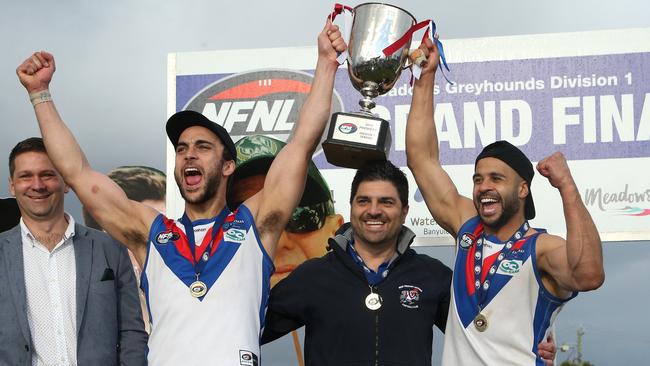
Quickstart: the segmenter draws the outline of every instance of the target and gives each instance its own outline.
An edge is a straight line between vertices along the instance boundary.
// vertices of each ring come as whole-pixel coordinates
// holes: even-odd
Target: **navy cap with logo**
[[[534,174],[534,170],[531,162],[522,151],[515,146],[508,142],[501,140],[488,145],[481,152],[476,158],[475,167],[479,160],[488,157],[492,157],[501,160],[514,170],[516,173],[528,183],[529,192],[525,202],[525,218],[529,220],[534,218],[536,214],[532,196],[531,185]]]
[[[300,202],[286,228],[289,232],[299,232],[312,231],[321,228],[326,216],[334,214],[333,202],[330,189],[314,163],[310,162],[308,169],[308,174],[305,189]],[[279,140],[263,135],[252,135],[241,138],[235,145],[237,153],[236,168],[229,180],[229,187],[227,195],[228,206],[233,209],[242,202],[236,202],[232,196],[230,188],[244,178],[256,175],[266,175],[274,159],[286,144]]]
[[[210,120],[202,114],[198,112],[190,110],[185,110],[176,113],[169,118],[166,124],[166,128],[167,134],[173,146],[176,148],[181,134],[186,129],[193,126],[200,126],[206,128],[215,134],[221,141],[226,149],[234,159],[236,155],[236,150],[233,142],[229,134],[222,126]]]

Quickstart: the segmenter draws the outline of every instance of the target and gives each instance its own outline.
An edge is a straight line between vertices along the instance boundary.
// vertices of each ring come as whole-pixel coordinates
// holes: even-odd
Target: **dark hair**
[[[397,167],[387,160],[377,160],[364,163],[357,171],[353,179],[352,184],[350,198],[350,203],[351,205],[359,186],[362,182],[373,181],[387,181],[393,184],[397,190],[400,201],[404,207],[408,206],[408,182],[404,173]]]
[[[47,154],[47,152],[42,138],[38,137],[31,137],[17,143],[11,151],[9,157],[9,167],[10,177],[12,177],[15,170],[15,160],[17,156],[23,153],[32,152],[41,152]]]
[[[165,200],[166,192],[166,175],[161,171],[154,168],[143,166],[120,166],[110,171],[107,175],[120,186],[129,199],[140,202],[147,200],[158,201]],[[89,227],[102,230],[99,225],[86,210],[85,207],[82,207],[85,225]]]

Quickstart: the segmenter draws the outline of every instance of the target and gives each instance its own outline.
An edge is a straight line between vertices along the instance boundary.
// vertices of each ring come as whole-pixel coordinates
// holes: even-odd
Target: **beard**
[[[176,176],[176,181],[182,197],[187,203],[194,204],[202,204],[207,202],[215,196],[218,188],[221,183],[221,177],[220,172],[222,171],[223,161],[221,161],[213,171],[207,173],[203,176],[204,180],[204,187],[196,196],[192,197],[183,187],[183,176]]]
[[[502,197],[502,204],[503,210],[501,214],[496,218],[487,222],[482,216],[481,219],[484,225],[494,230],[498,230],[505,225],[516,215],[520,208],[521,204],[518,197],[516,190],[513,190],[511,194],[504,197]]]

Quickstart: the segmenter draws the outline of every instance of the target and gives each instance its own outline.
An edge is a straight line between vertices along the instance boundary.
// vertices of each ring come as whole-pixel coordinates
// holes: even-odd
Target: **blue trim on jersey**
[[[146,304],[150,323],[153,323],[152,314],[150,307],[149,294],[149,287],[148,280],[144,271],[142,271],[141,274],[140,287],[142,290],[145,296]]]
[[[273,260],[268,253],[262,243],[258,230],[256,226],[253,221],[253,228],[256,240],[265,260],[263,264],[267,265],[270,264],[271,268],[271,272],[268,277],[275,271],[275,266],[274,268]],[[239,212],[243,209],[247,216],[249,216],[254,221],[253,215],[249,209],[245,204],[241,204],[238,208]]]
[[[538,284],[543,295],[552,301],[560,303],[565,303],[574,298],[578,295],[577,291],[572,292],[570,296],[566,298],[561,298],[554,295],[546,288],[541,278],[540,273],[538,269],[537,260],[536,256],[533,256],[533,262],[532,262],[536,280]],[[535,240],[533,251],[536,253],[536,242]],[[539,228],[535,230],[540,230]]]
[[[272,262],[270,266],[267,264],[266,259],[263,259],[262,267],[263,271],[262,278],[262,292],[260,308],[259,312],[260,324],[260,331],[259,335],[261,339],[265,323],[265,318],[270,292],[270,278],[274,270]]]
[[[150,323],[153,324],[152,312],[150,308],[149,293],[149,288],[148,279],[146,275],[146,269],[148,264],[151,245],[151,238],[149,238],[145,260],[140,275],[140,286],[145,296],[146,304]],[[154,220],[151,225],[150,230],[155,226],[157,222],[162,223],[164,219],[164,214],[158,214]],[[148,347],[147,350],[148,353]]]
[[[260,323],[260,339],[264,328],[266,311],[270,292],[270,276],[274,273],[275,269],[272,259],[262,244],[259,233],[256,226],[253,221],[252,228],[256,241],[262,253],[262,293],[259,313]],[[242,204],[238,208],[238,213],[240,212],[253,220],[253,216],[248,207]]]
[[[460,241],[464,233],[473,234],[475,228],[480,222],[480,218],[475,216],[462,225],[458,232],[457,241],[457,249],[452,287],[454,293],[457,312],[460,318],[461,322],[465,328],[471,323],[478,313],[478,305],[475,296],[470,296],[467,292],[466,282],[467,278],[465,270],[465,264],[469,248],[465,248],[460,245]]]
[[[188,288],[196,279],[194,264],[181,255],[175,245],[171,240],[165,244],[160,244],[155,240],[157,233],[166,230],[163,220],[156,218],[151,228],[149,240],[160,255],[166,265]],[[215,252],[209,259],[200,275],[200,280],[206,284],[208,292],[235,255],[241,244],[226,240],[225,234]],[[215,220],[216,218],[196,220],[197,225],[201,222],[206,225]],[[250,224],[247,220],[243,220],[246,225],[245,230]],[[202,301],[204,297],[200,297],[198,301]]]
[[[551,293],[546,288],[543,283],[538,269],[536,256],[532,256],[532,263],[536,280],[538,284],[540,295],[537,300],[533,322],[533,347],[532,351],[536,356],[538,349],[537,345],[544,339],[547,330],[550,326],[550,321],[555,311],[561,306],[578,295],[578,292],[572,292],[570,296],[564,299],[556,296]],[[536,359],[536,364],[542,366],[545,364],[538,355]],[[533,252],[536,252],[536,240],[533,244]]]

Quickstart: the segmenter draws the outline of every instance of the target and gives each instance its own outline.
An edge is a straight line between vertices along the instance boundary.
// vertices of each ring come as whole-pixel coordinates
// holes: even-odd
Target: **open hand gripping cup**
[[[389,91],[398,80],[408,58],[412,34],[411,28],[416,24],[415,18],[405,10],[392,5],[375,3],[364,3],[352,9],[353,19],[348,46],[348,73],[353,86],[364,96],[359,102],[362,111],[354,113],[341,112],[333,114],[329,127],[327,138],[323,144],[323,150],[329,163],[338,166],[358,169],[366,161],[387,159],[391,144],[390,126],[388,122],[372,114],[371,110],[377,105],[372,99]],[[408,38],[401,48],[387,56],[383,50],[404,37]]]

